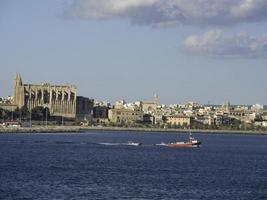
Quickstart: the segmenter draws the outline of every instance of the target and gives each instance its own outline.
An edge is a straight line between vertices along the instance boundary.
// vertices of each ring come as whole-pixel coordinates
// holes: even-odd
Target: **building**
[[[104,105],[95,105],[93,109],[93,117],[99,119],[107,119],[108,117],[108,113],[109,107],[108,107]]]
[[[125,107],[123,106],[127,103],[126,102],[125,100],[119,100],[121,101],[116,101],[114,107],[114,108],[119,109],[121,109]]]
[[[191,118],[187,116],[183,116],[178,115],[174,116],[165,116],[166,123],[170,125],[188,126],[190,126],[191,122]]]
[[[265,127],[266,129],[267,125],[267,122],[265,121],[261,121],[253,123],[257,126],[261,127]]]
[[[194,117],[193,122],[200,123],[198,124],[208,125],[210,126],[215,124],[214,116],[212,115],[200,115],[202,116],[198,116]]]
[[[87,120],[92,118],[93,114],[93,112],[94,100],[86,97],[81,96],[77,96],[76,99],[76,118],[79,119],[87,119]]]
[[[125,109],[117,109],[113,108],[115,109],[110,109],[108,113],[108,117],[110,122],[117,124],[132,124],[143,121],[143,112],[139,110]]]
[[[238,125],[240,124],[240,120],[239,120],[236,118],[232,117],[228,115],[224,115],[216,114],[214,117],[214,124],[217,126],[229,126]]]
[[[143,112],[148,113],[155,113],[157,109],[158,103],[158,96],[156,95],[154,95],[153,100],[149,101],[143,101],[142,104],[142,108]]]
[[[164,123],[164,119],[163,121],[164,115],[162,114],[157,114],[157,112],[154,116],[154,124],[161,125],[165,124]]]
[[[49,108],[50,116],[62,116],[68,118],[76,118],[76,86],[72,85],[51,85],[48,83],[38,85],[30,84],[23,84],[21,76],[17,73],[14,83],[13,100],[15,105],[20,109],[26,107],[30,111],[37,107]]]
[[[153,124],[151,125],[155,124],[155,117],[151,114],[144,114],[143,117],[143,123],[146,124]]]

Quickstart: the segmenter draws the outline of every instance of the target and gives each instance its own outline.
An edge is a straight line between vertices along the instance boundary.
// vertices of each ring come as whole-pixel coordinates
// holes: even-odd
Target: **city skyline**
[[[55,84],[49,82],[29,83],[24,83],[20,73],[16,73],[15,79],[13,81],[13,87],[10,95],[4,96],[2,96],[3,98],[8,100],[11,96],[11,99],[16,98],[12,95],[14,95],[14,88],[17,84],[18,80],[17,79],[18,76],[21,81],[21,84],[35,88],[36,86],[41,88],[42,86],[46,87],[47,86],[52,88],[57,87],[73,87],[77,92],[77,87],[75,84],[71,84],[67,83],[63,85],[59,83]],[[92,100],[94,100],[99,103],[111,103],[111,105],[115,105],[116,103],[120,103],[125,101],[126,104],[129,103],[136,103],[144,101],[149,102],[156,102],[160,104],[158,105],[168,105],[161,102],[160,101],[158,94],[154,93],[154,95],[147,99],[140,99],[142,98],[133,99],[132,102],[131,101],[124,98],[117,99],[113,102],[101,99],[94,99],[94,97],[82,96],[82,94],[78,94],[77,96],[88,98]],[[199,103],[203,105],[207,105],[221,106],[229,104],[232,102],[228,99],[227,101],[220,103],[222,104],[217,103],[213,103],[209,101],[207,103],[203,103],[195,101],[189,100],[186,102],[172,102],[168,104],[170,105],[181,104],[179,105],[190,103]],[[234,106],[253,106],[257,105],[261,106],[261,105],[257,103],[252,104],[248,104],[244,103],[246,104],[231,104]],[[267,105],[266,104],[262,104],[262,106],[266,107]]]
[[[266,23],[267,15],[263,12],[267,5],[264,1],[256,3],[243,0],[223,4],[223,0],[215,2],[209,16],[205,4],[197,1],[193,10],[192,4],[181,1],[168,1],[164,4],[157,0],[135,1],[99,1],[95,3],[89,0],[71,1],[53,1],[49,0],[44,2],[29,0],[23,2],[15,0],[0,2],[0,25],[2,29],[0,36],[1,69],[0,84],[1,96],[12,95],[13,80],[16,72],[21,73],[24,83],[38,83],[49,82],[55,84],[75,84],[78,88],[78,95],[88,96],[100,100],[106,100],[112,102],[122,99],[129,101],[152,99],[154,93],[158,94],[160,102],[165,104],[195,101],[205,104],[210,103],[221,104],[229,100],[234,104],[266,104],[267,94],[266,66],[267,50]],[[200,8],[198,13],[192,12]],[[188,10],[186,6],[192,8]]]

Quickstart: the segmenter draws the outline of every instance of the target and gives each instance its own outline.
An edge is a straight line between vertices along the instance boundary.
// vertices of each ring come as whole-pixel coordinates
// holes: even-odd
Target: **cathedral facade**
[[[68,118],[76,118],[76,96],[77,90],[76,86],[72,85],[53,85],[46,83],[38,85],[30,84],[23,84],[20,74],[16,74],[16,77],[14,83],[13,100],[15,105],[17,105],[19,109],[26,107],[30,111],[35,108],[38,107],[48,108],[51,116],[62,116]]]

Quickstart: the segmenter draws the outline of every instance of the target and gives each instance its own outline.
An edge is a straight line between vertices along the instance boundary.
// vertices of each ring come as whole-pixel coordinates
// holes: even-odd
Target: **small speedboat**
[[[125,145],[136,146],[141,146],[143,144],[141,143],[131,141],[127,141],[129,142]]]

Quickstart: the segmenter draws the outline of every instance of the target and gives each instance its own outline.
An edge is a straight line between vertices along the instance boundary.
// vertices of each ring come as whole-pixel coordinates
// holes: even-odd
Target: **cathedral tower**
[[[13,96],[14,104],[18,106],[19,110],[20,109],[24,106],[25,101],[24,103],[24,89],[21,76],[17,72],[16,77],[14,81],[14,87]]]

